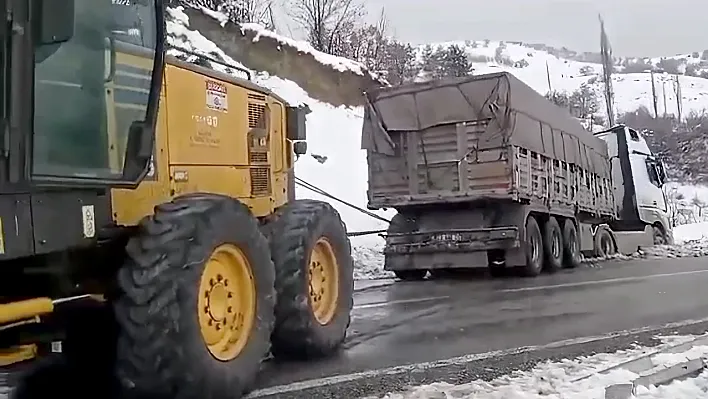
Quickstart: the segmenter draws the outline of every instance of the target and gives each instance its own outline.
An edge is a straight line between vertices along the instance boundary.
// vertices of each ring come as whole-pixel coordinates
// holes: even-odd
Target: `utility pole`
[[[666,87],[666,80],[664,79],[662,79],[662,83],[663,103],[663,115],[665,119],[667,116],[667,106]]]
[[[615,123],[614,106],[614,95],[612,87],[612,81],[613,63],[611,46],[605,30],[604,23],[601,15],[598,15],[601,29],[601,52],[603,68],[603,74],[605,90],[606,110],[607,108],[608,124],[613,127]]]
[[[674,86],[677,104],[677,121],[680,125],[682,118],[682,95],[680,81],[680,77],[679,75],[675,75],[675,86]]]
[[[650,71],[651,78],[652,100],[653,107],[655,118],[656,120],[658,117],[658,101],[655,82],[654,75],[654,70]]]
[[[546,61],[547,79],[549,93],[553,93],[551,81],[550,72],[548,61]]]

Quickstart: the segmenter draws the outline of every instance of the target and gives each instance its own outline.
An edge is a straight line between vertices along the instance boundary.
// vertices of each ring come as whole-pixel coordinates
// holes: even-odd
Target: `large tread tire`
[[[575,222],[571,219],[565,219],[563,226],[563,251],[564,255],[563,264],[564,268],[576,268],[580,266],[582,261],[581,252],[580,237]]]
[[[541,274],[543,269],[544,249],[542,233],[534,215],[529,215],[526,222],[525,229],[525,241],[524,246],[526,262],[525,266],[522,267],[521,272],[524,277],[535,277]]]
[[[267,241],[260,231],[257,221],[246,206],[231,198],[207,194],[191,194],[156,207],[154,215],[146,217],[140,222],[138,232],[127,244],[127,264],[119,271],[118,282],[124,294],[116,302],[114,307],[121,330],[118,341],[117,374],[127,397],[194,399],[238,398],[251,389],[263,359],[268,355],[270,347],[269,339],[274,323],[275,275]],[[250,263],[256,291],[256,315],[247,344],[237,357],[229,361],[218,361],[209,351],[202,337],[196,312],[201,275],[213,250],[223,244],[233,244],[241,250]]]
[[[668,243],[667,236],[662,227],[658,226],[659,225],[654,225],[653,227],[652,225],[653,243],[655,245],[667,245]]]
[[[607,229],[606,227],[599,227],[595,235],[594,240],[594,255],[599,258],[605,258],[613,256],[617,253],[615,244],[611,233]]]
[[[274,221],[268,224],[266,228],[276,272],[277,303],[275,308],[276,322],[272,337],[273,355],[277,357],[301,359],[306,359],[326,357],[339,350],[345,339],[347,330],[350,324],[350,316],[353,305],[354,279],[353,274],[354,269],[350,243],[345,226],[339,214],[330,204],[320,201],[304,199],[293,201],[279,210]],[[324,325],[317,321],[308,289],[310,256],[317,241],[325,237],[331,246],[338,265],[338,281],[339,293],[337,298],[336,309],[330,321]]]
[[[543,227],[543,240],[545,259],[545,270],[551,273],[554,273],[560,270],[563,266],[564,252],[563,237],[560,225],[555,217],[550,216]]]

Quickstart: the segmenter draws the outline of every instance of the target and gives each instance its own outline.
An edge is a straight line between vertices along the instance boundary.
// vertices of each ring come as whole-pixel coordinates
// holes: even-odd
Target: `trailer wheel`
[[[545,259],[545,269],[550,272],[555,272],[562,268],[564,256],[564,247],[562,231],[556,217],[551,216],[545,224],[543,234],[543,240]]]
[[[350,322],[350,314],[353,304],[354,276],[350,242],[344,225],[339,214],[329,203],[304,199],[291,202],[277,212],[277,219],[268,226],[271,252],[276,271],[276,282],[277,300],[275,310],[276,324],[272,335],[273,353],[276,357],[305,359],[324,357],[339,349],[345,338]]]
[[[537,276],[542,272],[543,268],[544,251],[543,244],[543,239],[536,217],[529,215],[526,222],[525,231],[525,251],[526,263],[522,270],[522,274],[527,277],[533,277]]]
[[[594,242],[595,252],[596,257],[603,258],[614,255],[616,253],[615,244],[611,234],[606,228],[600,227],[596,233],[594,238]]]
[[[564,261],[563,265],[567,268],[575,268],[581,265],[581,260],[580,241],[576,225],[572,219],[565,219],[563,227]]]
[[[155,207],[155,214],[142,219],[137,233],[127,244],[127,264],[119,271],[118,282],[124,294],[115,304],[116,317],[121,328],[118,343],[116,372],[127,397],[176,397],[185,399],[239,397],[251,388],[263,360],[268,355],[274,319],[274,268],[266,239],[261,233],[256,219],[245,205],[232,198],[206,194],[192,194]]]

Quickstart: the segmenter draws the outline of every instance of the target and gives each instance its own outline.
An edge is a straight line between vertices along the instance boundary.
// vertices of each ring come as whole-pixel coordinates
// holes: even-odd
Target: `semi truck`
[[[566,110],[552,103],[509,72],[445,79],[375,89],[365,93],[365,112],[362,133],[362,148],[366,150],[368,169],[368,209],[397,209],[385,236],[384,267],[403,280],[423,279],[429,271],[432,276],[447,274],[470,268],[487,267],[493,276],[507,274],[506,269],[515,268],[527,277],[579,266],[584,256],[607,257],[617,253],[629,254],[649,245],[673,243],[666,198],[662,188],[667,178],[664,165],[651,151],[640,133],[628,126],[618,125],[597,133],[590,132]]]

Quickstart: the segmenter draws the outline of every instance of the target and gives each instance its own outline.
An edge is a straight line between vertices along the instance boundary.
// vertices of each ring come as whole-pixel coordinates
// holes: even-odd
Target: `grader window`
[[[156,39],[154,0],[74,0],[73,36],[59,45],[38,43],[35,48],[34,124],[32,175],[39,176],[119,180],[122,176],[128,130],[133,121],[141,121],[146,117]],[[127,53],[126,46],[133,48]]]

